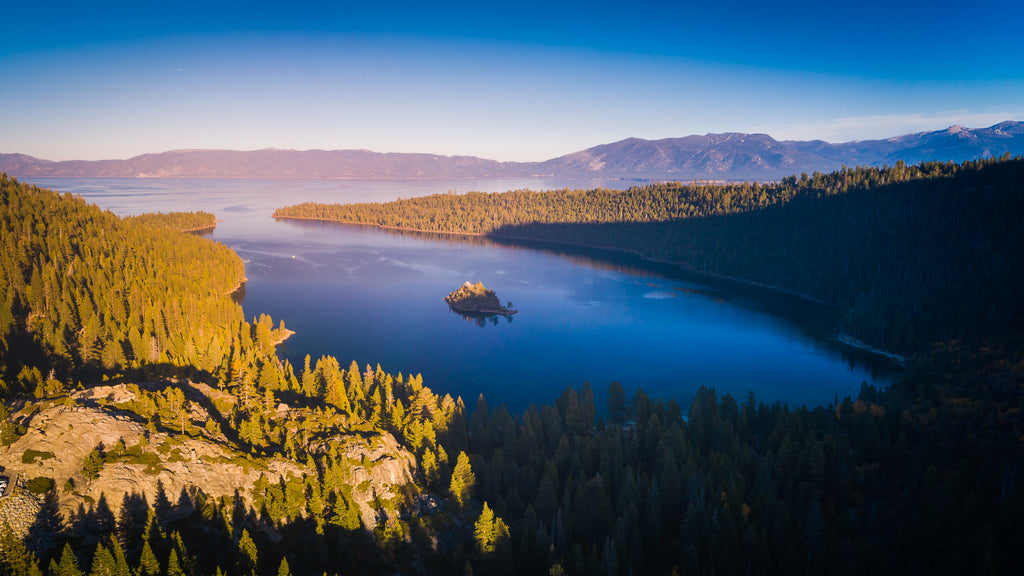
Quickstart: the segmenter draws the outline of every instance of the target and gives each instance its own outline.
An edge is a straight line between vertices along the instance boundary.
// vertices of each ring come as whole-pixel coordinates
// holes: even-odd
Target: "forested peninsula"
[[[726,395],[702,387],[691,403],[648,397],[638,383],[606,383],[608,402],[599,415],[590,383],[574,383],[553,403],[513,414],[479,396],[470,412],[460,398],[434,394],[421,379],[327,356],[294,367],[277,356],[273,342],[286,329],[265,316],[246,321],[229,293],[245,278],[242,261],[225,246],[176,229],[123,219],[76,199],[0,176],[0,363],[3,395],[0,460],[17,488],[0,502],[0,571],[14,575],[141,574],[152,576],[427,573],[615,575],[693,573],[1008,573],[1021,563],[1024,435],[1024,342],[1018,298],[1024,174],[1021,159],[850,170],[764,185],[661,185],[631,190],[444,196],[351,208],[381,217],[400,206],[426,219],[400,221],[424,229],[453,227],[460,210],[472,207],[492,233],[610,246],[817,295],[848,310],[848,322],[898,349],[914,350],[905,378],[883,391],[868,386],[827,406],[797,407]],[[554,212],[525,218],[513,200],[535,209],[542,203]]]
[[[843,330],[870,344],[905,354],[926,352],[934,341],[1014,333],[1024,317],[1024,301],[1015,295],[1024,278],[1018,247],[1024,245],[1024,228],[1020,224],[1024,160],[1005,157],[957,164],[929,162],[914,166],[845,169],[831,173],[787,178],[777,183],[701,184],[663,183],[620,191],[608,189],[445,194],[380,203],[327,205],[307,203],[276,210],[274,216],[282,218],[311,218],[435,232],[461,233],[577,244],[635,253],[650,259],[675,263],[695,271],[730,277],[795,292],[836,307],[843,312]]]
[[[150,227],[156,227],[185,232],[196,232],[213,229],[216,225],[216,220],[213,214],[201,211],[194,212],[176,212],[165,214],[161,212],[155,213],[148,213],[130,217],[129,221],[140,223]]]

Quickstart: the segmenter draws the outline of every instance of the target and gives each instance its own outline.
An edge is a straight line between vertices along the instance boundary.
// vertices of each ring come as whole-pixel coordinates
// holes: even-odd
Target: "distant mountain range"
[[[883,140],[856,141],[836,144],[820,141],[778,141],[765,134],[726,133],[655,140],[631,138],[540,162],[501,162],[474,157],[403,153],[378,153],[364,150],[306,151],[268,149],[252,151],[207,150],[181,150],[136,156],[125,160],[74,161],[53,162],[21,154],[0,154],[0,170],[16,177],[97,177],[369,179],[410,178],[567,177],[663,180],[774,180],[803,172],[827,172],[845,166],[894,164],[898,159],[912,164],[930,160],[958,162],[983,157],[1024,154],[1024,122],[1006,121],[987,128],[972,129],[955,126],[939,131],[910,134]]]

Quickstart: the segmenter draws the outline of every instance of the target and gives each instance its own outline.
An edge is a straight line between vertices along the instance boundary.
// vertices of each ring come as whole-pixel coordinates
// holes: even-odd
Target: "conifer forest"
[[[556,401],[512,414],[498,399],[453,397],[415,372],[388,373],[372,358],[308,357],[292,366],[275,349],[290,333],[284,318],[246,317],[233,295],[245,282],[245,264],[230,248],[194,233],[215,225],[215,215],[199,212],[120,217],[76,198],[0,176],[0,442],[8,451],[26,444],[44,423],[73,415],[117,423],[125,433],[84,447],[80,468],[19,477],[17,490],[37,503],[37,515],[24,525],[0,525],[0,572],[13,575],[236,576],[379,574],[512,574],[569,575],[712,574],[1015,573],[1024,562],[1024,297],[1024,158],[848,169],[790,177],[774,183],[661,183],[629,188],[436,195],[374,204],[305,204],[279,209],[274,217],[313,219],[518,241],[577,244],[617,251],[799,294],[840,310],[844,329],[866,344],[906,356],[906,371],[888,388],[864,385],[858,394],[823,406],[792,406],[750,395],[736,398],[703,386],[694,399],[658,398],[616,382],[594,383],[608,400],[597,405],[591,383],[566,386]],[[199,459],[250,480],[226,488],[213,481],[170,490],[165,472]],[[129,468],[158,488],[151,493],[94,490]],[[64,455],[25,448],[7,468],[40,471]],[[75,419],[74,435],[89,435]]]

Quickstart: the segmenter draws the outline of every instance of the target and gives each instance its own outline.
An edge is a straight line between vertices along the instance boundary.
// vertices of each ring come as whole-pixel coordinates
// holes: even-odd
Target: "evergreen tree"
[[[167,566],[166,576],[186,576],[180,564],[178,554],[176,550],[172,548],[169,555]]]
[[[6,522],[0,528],[0,572],[6,573],[12,576],[32,576],[40,571],[36,558],[25,546],[21,539],[17,537]]]
[[[83,475],[88,479],[93,479],[98,478],[99,474],[103,467],[104,463],[104,459],[99,447],[92,450],[85,458],[82,471]]]
[[[248,533],[247,529],[243,529],[238,543],[235,576],[255,576],[256,574],[258,559],[258,550],[256,545]]]
[[[608,422],[611,424],[622,425],[626,420],[626,402],[625,391],[622,385],[618,381],[614,381],[609,385],[607,394],[608,416]]]
[[[84,576],[80,568],[76,557],[70,543],[66,543],[62,551],[59,562],[56,566],[56,572],[50,571],[54,576]]]
[[[291,572],[286,557],[282,557],[282,559],[277,572],[277,576],[291,576]]]
[[[475,476],[472,470],[468,456],[464,452],[460,452],[453,472],[449,490],[450,495],[457,503],[460,507],[464,506],[472,497],[475,484]]]
[[[131,576],[131,570],[129,566],[123,550],[115,535],[111,534],[109,541],[109,545],[112,552],[112,556],[114,560],[114,565],[113,576]]]
[[[171,536],[172,551],[176,551],[176,558],[182,572],[187,575],[193,575],[197,572],[195,563],[193,557],[188,551],[178,531],[174,531]]]
[[[161,566],[150,544],[149,540],[145,540],[143,546],[139,562],[138,572],[140,576],[159,576],[161,572]]]
[[[98,541],[93,555],[91,568],[89,574],[91,576],[117,576],[118,572],[116,562],[113,556],[109,550],[103,546],[101,542]]]
[[[489,555],[495,552],[499,546],[509,537],[509,531],[503,520],[495,515],[486,502],[484,502],[483,509],[474,527],[474,539],[477,551],[484,555]]]

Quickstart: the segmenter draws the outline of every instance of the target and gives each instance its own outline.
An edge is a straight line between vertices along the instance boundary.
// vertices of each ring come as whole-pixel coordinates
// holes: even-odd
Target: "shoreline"
[[[183,232],[190,233],[199,232],[208,230],[212,230],[216,228],[217,224],[225,221],[221,219],[215,219],[213,223],[207,226],[202,226],[186,230],[182,230]]]
[[[907,362],[906,357],[868,344],[857,338],[849,334],[842,332],[838,332],[833,338],[833,340],[844,345],[885,357],[898,366],[905,368]]]
[[[240,281],[236,286],[226,293],[226,295],[230,296],[236,293],[245,286],[248,280],[244,275]]]
[[[278,331],[277,335],[273,341],[273,346],[275,347],[285,342],[289,338],[296,333],[296,331],[285,328],[284,332]]]
[[[347,225],[373,227],[378,229],[452,236],[480,237],[533,242],[540,244],[572,246],[633,256],[648,262],[673,266],[695,274],[728,281],[753,287],[766,289],[792,296],[823,306],[836,309],[836,307],[812,296],[786,288],[722,274],[700,270],[679,262],[649,257],[636,250],[623,248],[618,248],[565,240],[542,239],[502,234],[451,231],[447,230],[429,230],[372,223],[323,218],[288,216],[272,216],[277,219],[302,220],[324,222]]]
[[[280,216],[274,215],[274,219],[306,220],[348,225],[371,227],[386,230],[390,230],[447,236],[479,237],[531,242],[542,245],[571,246],[633,256],[648,262],[677,267],[687,272],[711,278],[732,282],[746,286],[764,289],[798,298],[814,304],[834,309],[838,308],[815,297],[785,288],[727,275],[695,269],[682,263],[649,257],[634,249],[615,248],[571,241],[534,238],[501,234],[430,230],[324,218],[289,216]],[[833,340],[847,346],[882,356],[902,366],[906,364],[906,357],[868,344],[851,335],[841,332],[835,336]]]
[[[372,227],[387,230],[391,230],[429,234],[478,237],[495,237],[486,233],[477,233],[469,232],[426,230],[414,228],[384,225],[380,224],[323,218],[290,216],[283,216],[271,215],[275,219],[298,220],[324,222],[339,224]]]
[[[191,233],[215,229],[216,227],[216,223],[206,226],[205,226],[188,229],[181,230],[181,232],[186,233]]]

